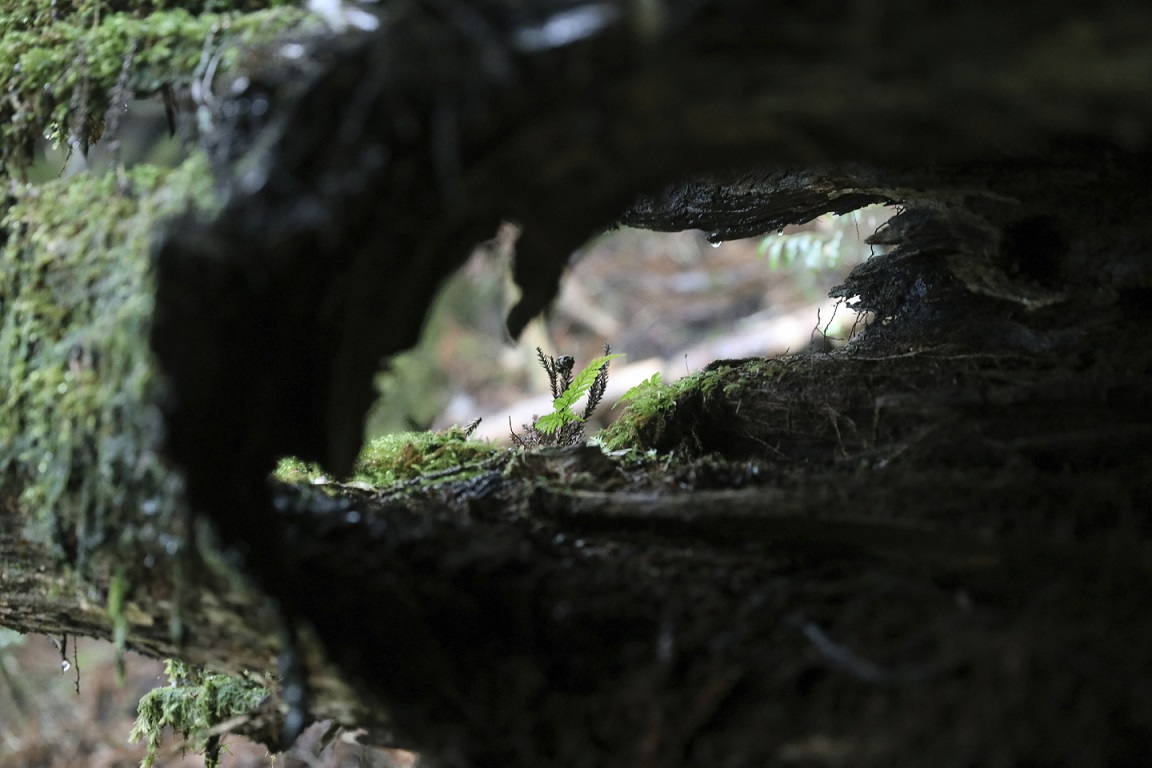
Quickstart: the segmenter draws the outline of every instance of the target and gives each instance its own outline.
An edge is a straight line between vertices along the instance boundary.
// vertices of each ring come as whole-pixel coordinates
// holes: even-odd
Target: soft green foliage
[[[601,372],[611,360],[624,356],[620,354],[607,354],[594,359],[583,369],[577,375],[569,386],[553,401],[553,412],[540,417],[535,425],[536,430],[548,434],[554,434],[566,424],[583,421],[583,418],[572,410],[573,405],[592,388]]]
[[[386,370],[378,375],[376,384],[381,396],[367,419],[366,434],[373,436],[414,429],[414,425],[430,425],[449,402],[454,384],[466,387],[481,387],[506,375],[497,362],[503,351],[504,316],[500,309],[503,303],[507,277],[503,269],[466,267],[450,277],[439,291],[427,315],[419,344],[410,350],[391,357]]]
[[[651,429],[672,414],[681,399],[691,392],[700,391],[706,396],[717,387],[723,385],[732,369],[726,366],[719,367],[686,376],[671,384],[663,384],[657,375],[629,390],[622,399],[629,399],[629,404],[618,420],[597,434],[596,439],[605,450],[619,450],[645,447],[641,434],[659,431]]]
[[[774,270],[799,264],[810,270],[823,270],[834,269],[839,265],[845,249],[844,230],[839,228],[829,232],[801,232],[796,234],[768,236],[761,240],[758,247],[759,255],[767,257],[770,270]]]
[[[317,464],[306,462],[294,457],[283,457],[278,463],[272,475],[277,479],[290,484],[309,483],[324,477],[323,471]]]
[[[463,428],[454,427],[441,432],[404,432],[375,438],[367,444],[354,465],[353,474],[355,479],[376,486],[383,486],[414,479],[422,475],[493,457],[503,452],[502,448],[483,441],[470,439]]]
[[[374,438],[365,445],[354,465],[352,475],[348,480],[380,487],[417,479],[423,475],[489,459],[502,454],[505,449],[485,441],[471,439],[467,430],[458,426],[436,432],[401,432]],[[314,480],[324,475],[319,467],[293,458],[285,458],[279,463],[275,475],[278,479],[294,483]]]
[[[213,727],[236,716],[251,712],[257,708],[267,695],[267,690],[247,677],[236,677],[193,669],[176,660],[169,660],[165,668],[171,684],[153,690],[143,696],[138,704],[138,718],[129,738],[135,742],[147,739],[147,753],[141,764],[142,768],[152,768],[166,727],[182,735],[187,745],[197,752],[204,751],[206,768],[215,768],[219,762],[219,745],[209,732]]]
[[[646,449],[652,447],[651,436],[663,434],[670,418],[685,401],[701,399],[705,402],[718,395],[728,397],[745,389],[752,380],[761,382],[782,377],[794,358],[776,358],[714,363],[709,368],[664,385],[656,376],[631,390],[624,396],[631,395],[629,403],[619,419],[597,435],[597,441],[605,450]]]
[[[7,649],[19,647],[23,645],[25,641],[25,635],[18,632],[0,627],[0,653]]]
[[[147,339],[152,307],[149,266],[153,232],[159,222],[194,205],[206,210],[214,204],[211,181],[204,158],[197,156],[169,171],[146,166],[129,169],[120,182],[115,175],[80,175],[34,187],[12,188],[13,201],[0,220],[6,239],[0,252],[0,403],[0,486],[29,513],[25,535],[56,545],[60,554],[82,566],[101,547],[141,547],[120,560],[147,570],[152,553],[173,549],[180,492],[155,453],[159,417],[151,406],[157,385]]]
[[[674,408],[680,392],[695,380],[697,376],[689,376],[669,385],[658,383],[653,386],[629,389],[632,396],[627,407],[617,420],[597,434],[596,439],[605,450],[618,450],[636,447],[638,443],[637,433],[640,428],[651,420],[662,418]]]
[[[122,570],[119,570],[110,581],[106,609],[113,624],[113,641],[118,650],[123,648],[127,638],[128,624],[125,612],[125,602],[130,585]]]
[[[629,389],[620,397],[613,410],[621,404],[638,398],[644,395],[657,390],[663,386],[663,380],[660,373],[656,372],[652,376]]]
[[[217,69],[222,74],[237,64],[244,50],[299,25],[311,17],[292,0],[71,0],[14,0],[0,9],[0,79],[5,97],[0,103],[0,167],[12,170],[28,163],[38,138],[45,136],[55,143],[75,141],[83,145],[98,138],[118,83],[139,94],[154,93],[164,86],[188,84],[195,76],[207,49],[222,53]]]

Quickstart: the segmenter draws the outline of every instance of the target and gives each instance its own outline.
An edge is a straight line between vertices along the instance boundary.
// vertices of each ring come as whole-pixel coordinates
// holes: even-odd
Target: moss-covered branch
[[[85,150],[103,134],[106,114],[114,103],[169,88],[181,89],[199,76],[212,84],[208,63],[214,60],[213,74],[223,74],[234,69],[247,51],[269,42],[288,30],[300,28],[310,16],[291,0],[211,0],[207,2],[159,2],[155,0],[79,0],[48,3],[41,0],[15,0],[0,10],[0,70],[5,97],[0,103],[0,169],[16,170],[29,162],[41,137]]]
[[[5,398],[0,413],[0,465],[5,500],[29,512],[28,534],[57,548],[58,552],[83,569],[92,555],[104,546],[127,547],[137,554],[126,562],[155,557],[155,550],[179,548],[179,489],[157,455],[160,425],[153,405],[160,391],[146,340],[153,303],[148,269],[154,231],[159,222],[192,208],[212,206],[211,180],[199,155],[171,172],[145,166],[130,169],[121,180],[115,175],[81,175],[34,187],[15,188],[1,225],[7,236],[0,257],[0,354],[0,391]]]

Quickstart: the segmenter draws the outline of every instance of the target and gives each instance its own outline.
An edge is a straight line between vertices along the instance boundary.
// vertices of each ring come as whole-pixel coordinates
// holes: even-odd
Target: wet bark
[[[213,139],[222,166],[241,164],[219,217],[169,226],[156,256],[156,306],[150,344],[169,383],[162,402],[168,455],[186,482],[188,498],[250,581],[212,570],[185,609],[183,646],[167,642],[163,589],[139,594],[128,642],[154,654],[174,651],[215,666],[266,665],[281,648],[283,616],[301,631],[305,665],[342,685],[317,691],[313,704],[453,765],[1045,764],[1132,765],[1150,750],[1148,623],[1150,363],[1143,335],[1152,288],[1148,202],[1152,12],[1134,4],[1049,3],[1042,12],[976,3],[942,10],[908,2],[846,13],[839,3],[783,9],[749,2],[672,3],[652,30],[621,11],[588,39],[546,50],[526,48],[524,34],[540,25],[497,3],[473,5],[481,20],[462,22],[438,4],[401,5],[380,34],[318,52],[315,70],[255,72],[235,103],[267,99],[274,117],[257,132],[240,106]],[[411,344],[436,284],[505,216],[524,225],[516,269],[526,299],[511,321],[520,325],[550,299],[569,253],[596,229],[619,221],[657,229],[704,228],[717,239],[745,236],[878,200],[901,204],[904,212],[873,239],[885,252],[856,271],[838,293],[874,316],[872,329],[850,351],[774,362],[730,361],[638,431],[638,448],[659,451],[658,459],[605,457],[594,448],[526,455],[473,476],[399,492],[269,487],[271,462],[288,453],[345,467],[356,449],[378,359]],[[109,635],[113,623],[84,602],[109,590],[99,574],[42,576],[56,553],[22,541],[14,524],[0,534],[5,564],[0,624]],[[13,497],[0,498],[7,516],[22,514]]]

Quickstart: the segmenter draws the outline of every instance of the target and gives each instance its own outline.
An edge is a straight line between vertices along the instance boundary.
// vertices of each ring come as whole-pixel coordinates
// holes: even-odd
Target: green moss
[[[294,457],[286,457],[281,459],[273,473],[273,477],[284,482],[292,484],[309,483],[319,479],[325,475],[319,465],[302,461]]]
[[[127,87],[138,94],[154,93],[164,86],[186,85],[195,77],[209,43],[220,46],[219,74],[237,65],[243,51],[304,23],[311,16],[288,0],[230,0],[169,0],[79,0],[50,3],[45,0],[17,0],[0,11],[0,73],[4,73],[5,97],[0,103],[0,167],[11,170],[25,166],[31,160],[37,141],[43,136],[58,144],[74,141],[84,145],[99,138],[113,92],[127,70]]]
[[[484,441],[469,439],[464,429],[455,427],[439,432],[404,432],[375,438],[368,443],[355,463],[353,471],[354,479],[380,486],[417,478],[421,475],[487,459],[505,453],[506,449]]]
[[[137,720],[129,738],[135,742],[147,740],[147,753],[141,764],[142,768],[149,768],[153,765],[166,727],[180,733],[189,747],[195,751],[205,753],[205,765],[209,768],[219,765],[220,740],[209,733],[213,727],[232,718],[256,710],[267,695],[267,690],[245,676],[237,677],[198,670],[175,660],[169,660],[165,668],[171,684],[147,693],[139,702]]]
[[[117,648],[123,648],[127,639],[128,624],[125,609],[126,594],[130,586],[121,569],[112,578],[109,586],[106,609],[113,626],[113,642]]]
[[[611,451],[642,447],[644,441],[640,437],[645,431],[660,424],[675,408],[681,392],[701,374],[683,378],[671,384],[665,384],[655,377],[628,392],[629,402],[625,410],[618,419],[596,435],[596,440],[606,450]]]
[[[779,360],[762,360],[746,363],[737,367],[722,365],[684,377],[671,384],[663,384],[656,377],[628,392],[629,404],[618,420],[597,434],[596,439],[604,449],[611,451],[629,449],[648,450],[651,446],[651,436],[666,434],[666,422],[673,417],[681,403],[688,397],[706,399],[715,395],[718,389],[726,393],[746,385],[748,376],[761,377],[778,375],[783,369],[784,363]]]
[[[509,449],[484,441],[470,439],[465,429],[453,427],[443,431],[403,432],[373,438],[363,449],[354,465],[352,475],[347,480],[382,487],[417,479],[427,474],[475,463],[506,454]],[[294,458],[285,458],[280,461],[274,476],[283,481],[294,483],[312,481],[324,475],[317,465],[306,463]]]
[[[80,175],[38,186],[15,189],[0,223],[5,242],[0,250],[0,439],[0,484],[26,514],[26,536],[55,545],[61,555],[83,569],[92,554],[105,547],[119,548],[123,561],[148,570],[156,554],[177,548],[179,488],[154,451],[160,423],[154,406],[158,388],[147,339],[153,303],[149,267],[153,233],[158,223],[195,205],[204,210],[213,205],[212,183],[205,160],[198,155],[173,170],[141,166],[128,170],[121,181],[113,175]]]

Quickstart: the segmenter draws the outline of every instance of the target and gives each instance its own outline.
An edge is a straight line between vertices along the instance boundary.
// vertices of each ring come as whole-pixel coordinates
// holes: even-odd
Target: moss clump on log
[[[239,64],[242,52],[304,23],[311,16],[290,0],[221,0],[170,2],[155,0],[83,0],[49,3],[38,0],[17,0],[0,12],[0,72],[5,73],[6,98],[0,104],[0,167],[11,170],[28,164],[42,136],[55,143],[70,143],[83,148],[100,137],[110,103],[137,95],[151,94],[168,87],[184,86],[203,74],[208,60],[219,57],[213,68],[220,74]]]
[[[656,376],[626,393],[628,404],[619,419],[597,434],[597,440],[605,449],[611,451],[628,449],[645,450],[669,450],[668,436],[674,432],[679,440],[678,411],[684,401],[691,398],[708,399],[717,387],[723,384],[726,390],[734,385],[728,373],[748,361],[718,361],[704,370],[684,377],[670,384],[665,384]],[[777,360],[756,361],[754,374],[769,377],[777,375],[775,371],[782,363]]]
[[[511,456],[511,451],[499,445],[471,438],[471,429],[454,426],[442,431],[402,432],[380,436],[369,441],[358,456],[348,481],[379,488],[428,478],[433,480],[448,475],[457,480],[475,473],[486,462]],[[318,465],[290,458],[280,460],[274,476],[288,483],[308,482],[325,476]]]
[[[155,226],[190,207],[209,208],[213,202],[212,183],[204,158],[198,154],[174,170],[139,165],[122,175],[82,175],[16,190],[0,225],[6,238],[0,256],[0,390],[0,470],[4,503],[22,510],[29,538],[52,543],[60,556],[84,569],[95,552],[109,546],[139,546],[138,556],[119,560],[148,568],[158,554],[179,548],[173,526],[180,492],[155,452],[160,417],[152,406],[159,386],[147,342],[153,303],[149,262]]]

